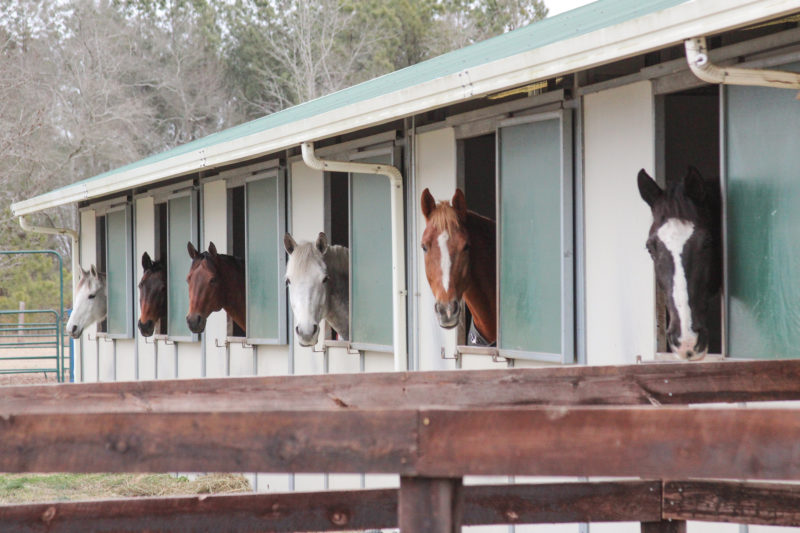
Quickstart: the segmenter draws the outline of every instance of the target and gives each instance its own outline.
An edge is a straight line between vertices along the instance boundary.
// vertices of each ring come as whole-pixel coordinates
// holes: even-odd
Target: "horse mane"
[[[455,209],[447,202],[443,201],[438,203],[430,214],[428,220],[431,225],[438,230],[447,232],[453,234],[458,228],[460,224],[458,219],[458,215]]]

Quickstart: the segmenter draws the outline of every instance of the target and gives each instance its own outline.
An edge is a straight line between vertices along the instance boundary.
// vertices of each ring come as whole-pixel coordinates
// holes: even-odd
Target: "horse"
[[[704,358],[708,351],[709,335],[707,326],[709,318],[709,301],[716,296],[721,286],[721,249],[720,244],[721,226],[719,190],[712,184],[708,184],[694,167],[689,167],[686,175],[663,190],[644,169],[639,171],[637,179],[640,196],[651,208],[653,220],[649,232],[646,247],[654,262],[657,283],[666,295],[669,319],[667,339],[672,352],[681,360],[699,360]]]
[[[246,293],[244,260],[225,254],[218,254],[215,245],[211,241],[207,252],[198,252],[191,242],[187,242],[187,249],[192,262],[187,279],[189,287],[189,310],[186,316],[187,325],[194,334],[204,331],[208,315],[212,312],[224,309],[230,317],[242,330],[246,330]]]
[[[107,312],[107,296],[106,274],[97,272],[95,265],[91,265],[89,270],[85,270],[80,266],[80,277],[76,289],[73,308],[66,326],[66,331],[72,338],[76,339],[80,337],[85,327],[105,319]]]
[[[295,330],[301,346],[314,346],[318,340],[320,321],[324,318],[343,340],[349,340],[349,251],[347,247],[336,245],[329,245],[325,234],[320,232],[315,243],[306,242],[296,243],[290,233],[284,235],[284,245],[289,257],[286,268],[286,282],[289,288],[290,301],[296,324]]]
[[[444,202],[436,203],[428,188],[422,192],[421,207],[426,223],[421,242],[424,258],[426,276],[436,300],[434,307],[441,328],[452,329],[459,324],[462,297],[471,312],[475,328],[485,343],[490,345],[496,343],[497,335],[496,265],[496,222],[467,209],[464,193],[457,188],[450,203]]]
[[[152,261],[148,253],[144,252],[142,256],[142,266],[144,270],[142,277],[138,285],[140,293],[140,316],[137,324],[142,336],[147,337],[152,336],[157,323],[163,326],[167,316],[167,280],[166,271],[161,261]]]

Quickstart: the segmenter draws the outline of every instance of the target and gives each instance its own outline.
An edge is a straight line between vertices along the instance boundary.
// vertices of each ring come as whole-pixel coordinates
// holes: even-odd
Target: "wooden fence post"
[[[398,520],[401,533],[457,533],[461,531],[462,486],[462,478],[438,478],[408,477],[402,476],[401,481],[398,505]]]
[[[646,522],[641,522],[641,533],[686,533],[687,529],[686,521],[680,520],[660,520],[662,521]]]

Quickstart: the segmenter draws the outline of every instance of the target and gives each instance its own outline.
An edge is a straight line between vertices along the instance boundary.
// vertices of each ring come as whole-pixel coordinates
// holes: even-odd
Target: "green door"
[[[723,165],[726,183],[727,265],[727,353],[732,357],[773,359],[800,357],[800,102],[796,100],[797,91],[763,87],[726,86],[723,119],[724,144]],[[799,63],[782,69],[800,71]]]

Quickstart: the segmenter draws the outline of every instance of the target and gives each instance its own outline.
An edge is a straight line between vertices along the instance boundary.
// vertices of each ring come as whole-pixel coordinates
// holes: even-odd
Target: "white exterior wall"
[[[136,322],[135,331],[137,342],[138,372],[138,379],[143,380],[156,379],[156,346],[151,340],[147,343],[138,330],[138,321],[140,317],[140,308],[139,304],[140,294],[138,285],[143,275],[143,269],[141,259],[143,253],[147,252],[151,259],[156,260],[157,256],[155,249],[155,212],[154,201],[152,197],[145,197],[136,199],[134,209],[134,225],[135,237],[134,241],[135,287],[134,291],[135,307],[134,317]]]
[[[429,188],[431,193],[437,201],[450,200],[455,192],[457,181],[456,141],[454,129],[448,127],[420,134],[415,137],[415,207],[417,232],[412,245],[418,247],[426,226],[425,220],[420,208],[420,198],[424,189]],[[442,347],[449,357],[455,352],[457,330],[446,330],[440,327],[434,311],[435,300],[426,277],[423,253],[418,253],[417,269],[418,291],[414,296],[416,301],[418,322],[415,329],[419,339],[419,370],[439,370],[456,368],[455,360],[441,358]]]
[[[75,377],[76,381],[94,382],[98,380],[98,353],[99,345],[96,339],[97,326],[94,324],[84,329],[81,340],[74,342],[79,351],[76,355],[76,367]],[[85,210],[80,212],[80,225],[79,260],[81,267],[88,270],[91,265],[96,264],[96,233],[95,229],[96,215],[94,210]],[[94,340],[89,340],[90,336]]]
[[[586,342],[588,364],[634,364],[637,354],[652,360],[655,350],[655,285],[652,262],[645,248],[651,217],[649,208],[639,195],[636,177],[642,167],[652,174],[655,166],[655,135],[653,99],[650,82],[645,81],[584,96],[584,158],[586,293]]]
[[[213,241],[219,253],[227,253],[228,246],[227,237],[227,191],[225,182],[220,180],[207,183],[203,185],[202,198],[202,232],[203,240],[200,244],[201,250],[206,250]],[[217,347],[217,343],[223,347],[227,336],[227,315],[225,311],[219,311],[210,314],[207,320],[204,337],[207,376],[222,377],[226,375],[227,360],[226,349]],[[179,358],[179,377],[189,377],[190,366],[201,366],[192,360],[195,355],[189,355],[184,359],[182,352]],[[180,349],[183,353],[184,346]]]

